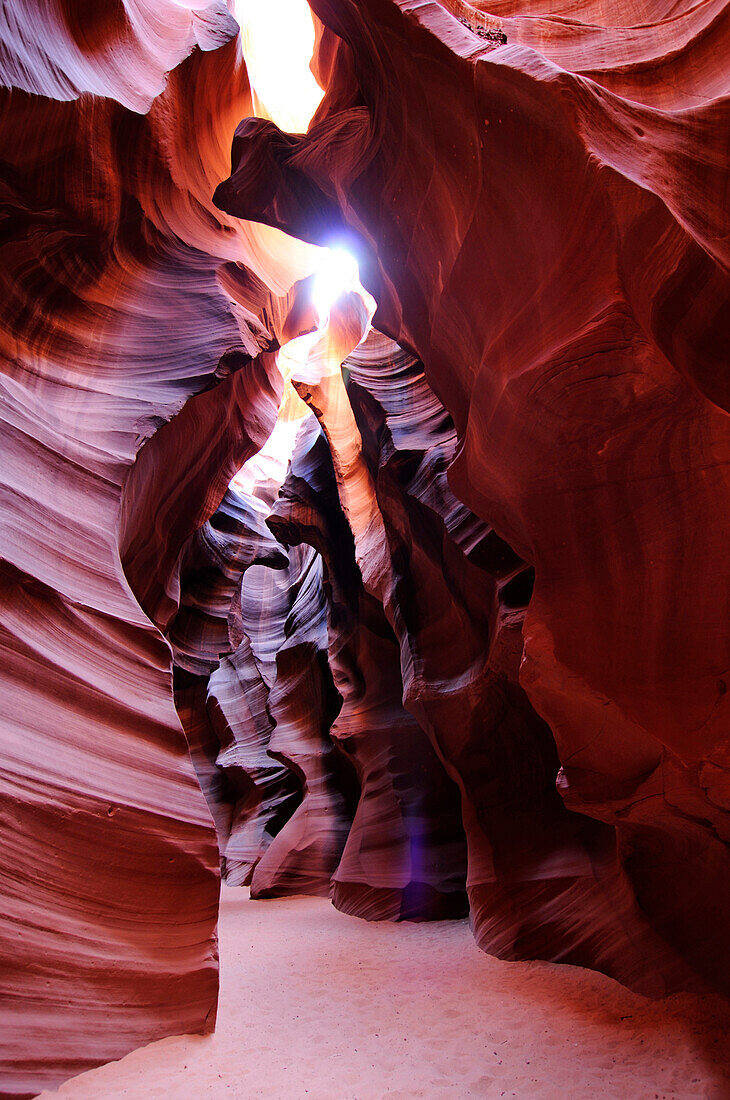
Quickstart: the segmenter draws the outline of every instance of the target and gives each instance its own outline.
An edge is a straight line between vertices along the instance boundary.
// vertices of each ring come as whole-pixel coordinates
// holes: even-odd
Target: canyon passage
[[[729,349],[728,20],[725,0],[681,1],[445,0],[122,0],[110,5],[8,0],[0,14],[2,261],[0,492],[0,1099],[59,1096],[584,1097],[728,1097],[730,754]]]

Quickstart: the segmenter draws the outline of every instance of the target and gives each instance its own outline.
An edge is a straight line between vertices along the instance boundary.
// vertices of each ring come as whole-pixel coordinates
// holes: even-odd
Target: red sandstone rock
[[[419,363],[374,332],[347,360],[348,390],[387,531],[393,582],[388,598],[389,617],[400,640],[405,703],[428,732],[447,769],[460,786],[469,855],[468,884],[472,926],[479,946],[504,958],[538,957],[597,967],[626,983],[656,994],[664,990],[654,971],[663,968],[677,981],[686,976],[645,924],[616,860],[614,830],[564,808],[555,786],[559,763],[551,731],[533,709],[519,682],[524,612],[532,591],[532,573],[504,543],[452,496],[445,474],[457,444],[452,422],[428,388]],[[626,943],[625,927],[633,928],[632,942]]]
[[[242,624],[251,642],[258,666],[268,686],[267,710],[272,729],[266,748],[270,762],[289,770],[290,779],[294,776],[302,794],[296,807],[290,805],[278,816],[274,836],[256,862],[251,879],[252,898],[298,894],[328,895],[331,874],[337,865],[352,818],[331,765],[333,745],[328,732],[339,705],[327,660],[327,633],[321,558],[309,545],[289,547],[289,569],[280,573],[262,567],[252,569],[245,577],[242,602]]]
[[[255,459],[260,468],[250,473],[248,464],[230,487],[213,517],[191,536],[180,556],[180,606],[166,633],[173,647],[175,700],[200,782],[216,824],[224,879],[231,885],[250,883],[253,898],[299,893],[327,895],[351,822],[339,781],[343,763],[330,767],[334,748],[328,731],[340,705],[327,660],[327,630],[320,558],[312,548],[295,546],[287,554],[263,522],[279,486],[264,479],[266,463]]]
[[[257,898],[285,896],[291,894],[329,895],[331,877],[339,862],[352,822],[343,791],[339,790],[338,775],[345,769],[332,758],[339,755],[329,735],[331,723],[340,706],[327,660],[327,651],[313,642],[298,641],[295,635],[283,645],[277,656],[277,677],[269,696],[269,709],[276,726],[268,747],[269,754],[282,761],[301,778],[304,798],[268,847],[254,869],[251,885],[251,896]]]
[[[507,45],[481,38],[437,3],[314,0],[328,92],[306,137],[281,137],[270,124],[244,120],[233,144],[233,175],[217,191],[217,201],[238,216],[256,218],[322,244],[340,234],[359,242],[362,278],[379,303],[376,325],[419,354],[430,385],[453,417],[460,443],[449,474],[453,489],[535,572],[535,587],[525,620],[520,682],[553,732],[562,764],[558,787],[567,805],[615,827],[619,858],[655,934],[667,944],[666,981],[685,983],[671,956],[680,953],[703,980],[728,988],[724,930],[730,910],[726,812],[699,779],[711,763],[719,783],[728,716],[727,554],[728,396],[721,351],[728,339],[727,202],[725,23],[708,8],[652,9],[637,23],[629,4],[607,26],[598,7],[568,24],[558,16],[526,18],[510,5],[497,8]],[[600,932],[591,950],[597,966],[611,947]]]
[[[249,883],[254,867],[272,836],[270,823],[292,811],[285,807],[300,800],[300,787],[290,774],[266,754],[273,727],[267,711],[268,686],[263,681],[242,628],[237,629],[235,644],[230,635],[229,618],[236,600],[240,608],[240,591],[245,570],[256,561],[277,569],[287,568],[289,561],[264,524],[267,507],[261,500],[241,494],[232,485],[212,518],[189,539],[181,555],[179,609],[167,632],[173,648],[175,702],[189,745],[198,777],[216,825],[223,876],[231,884]]]
[[[353,536],[340,505],[332,459],[322,433],[310,426],[298,442],[288,475],[268,523],[286,545],[303,540],[314,546],[322,555],[329,624],[329,663],[343,704],[330,733],[355,763],[361,788],[355,816],[341,859],[333,877],[333,902],[339,909],[369,919],[436,919],[464,914],[465,851],[457,789],[447,776],[422,729],[404,707],[398,645],[379,601],[365,589],[356,561]]]
[[[1,667],[0,956],[2,1096],[29,1096],[65,1077],[171,1033],[211,1030],[215,1019],[217,988],[216,926],[219,880],[215,835],[173,704],[170,650],[145,612],[167,622],[176,609],[178,554],[191,532],[212,512],[225,489],[224,465],[234,470],[267,436],[277,410],[279,381],[261,350],[271,343],[267,329],[218,282],[221,265],[248,257],[260,272],[257,238],[214,209],[209,196],[223,174],[234,123],[250,109],[250,94],[235,40],[213,54],[196,51],[165,80],[165,74],[190,51],[205,22],[207,44],[233,26],[221,6],[219,19],[170,3],[129,23],[122,8],[65,5],[36,6],[4,5],[3,76],[15,86],[3,92],[2,138],[2,382]],[[136,457],[147,440],[159,438],[148,465]]]
[[[328,738],[332,702],[323,646],[306,634],[317,614],[272,627],[260,610],[275,572],[249,601],[236,585],[197,589],[187,571],[233,473],[269,436],[282,392],[273,349],[304,325],[286,294],[302,257],[212,205],[237,121],[251,113],[248,83],[225,7],[49,4],[42,11],[17,0],[6,5],[0,79],[6,86],[3,117],[2,356],[2,808],[0,815],[3,1096],[20,1097],[164,1034],[209,1029],[215,1020],[218,863],[209,797],[227,870],[243,879],[258,862],[260,892],[322,887],[341,845],[348,782],[335,745],[350,749],[364,786],[335,880],[335,903],[363,916],[436,916],[461,911],[465,857],[456,780],[469,841],[471,912],[480,943],[503,954],[581,960],[641,986],[650,970],[669,985],[689,984],[676,953],[709,983],[727,989],[728,841],[727,464],[727,24],[722,3],[599,5],[540,7],[499,0],[483,14],[457,0],[312,0],[320,22],[315,66],[328,92],[307,138],[279,134],[274,124],[246,118],[234,140],[234,176],[217,193],[232,214],[276,224],[309,241],[350,240],[359,251],[363,281],[378,299],[377,327],[417,354],[436,402],[409,375],[402,403],[354,359],[350,393],[366,524],[343,498],[356,538],[345,523],[323,437],[300,453],[270,523],[288,545],[311,544],[324,563],[330,673],[344,703]],[[284,762],[302,775],[315,827],[275,788]],[[549,725],[562,766],[557,787],[572,814],[563,814],[545,777],[557,763],[535,712]],[[174,710],[171,652],[164,631],[180,657],[174,692],[189,744]],[[283,828],[266,853],[262,833],[277,814]],[[608,889],[625,927],[617,931],[600,895]],[[456,429],[436,427],[441,403]],[[211,673],[219,643],[231,648]]]

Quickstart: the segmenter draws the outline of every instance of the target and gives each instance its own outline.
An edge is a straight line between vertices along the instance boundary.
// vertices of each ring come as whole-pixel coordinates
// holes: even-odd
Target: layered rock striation
[[[0,1096],[21,1098],[165,1034],[211,1030],[216,1015],[218,870],[259,896],[328,891],[341,909],[373,920],[470,915],[479,945],[505,958],[548,958],[596,967],[643,991],[730,985],[725,937],[730,910],[728,738],[728,340],[727,25],[723,3],[568,5],[498,0],[488,8],[455,0],[312,0],[318,36],[313,68],[326,94],[306,135],[283,134],[270,119],[253,118],[253,95],[227,5],[121,3],[110,7],[9,0],[0,19],[2,254],[0,614],[0,890]],[[305,301],[316,256],[304,242],[350,244],[377,307],[371,334],[368,296],[345,297],[296,385],[309,407],[285,478],[243,488],[235,476],[272,435],[284,393],[277,348],[316,327]]]
[[[275,315],[286,270],[269,231],[249,230],[214,209],[210,196],[225,169],[234,124],[251,110],[251,93],[226,7],[120,5],[107,8],[11,3],[2,8],[2,228],[0,272],[4,305],[0,333],[2,596],[0,602],[2,729],[0,736],[0,1063],[0,1095],[27,1098],[73,1074],[171,1033],[212,1030],[217,1000],[218,851],[213,826],[174,706],[170,651],[161,634],[178,608],[180,551],[191,533],[214,511],[232,474],[268,438],[282,390],[264,317]],[[274,294],[260,281],[266,268]]]
[[[279,539],[287,544],[305,542],[319,550],[322,558],[328,613],[328,658],[341,706],[330,732],[355,765],[360,786],[359,800],[341,859],[333,875],[333,903],[342,910],[369,919],[434,919],[465,914],[465,849],[457,788],[446,774],[421,726],[404,706],[398,643],[380,600],[367,589],[356,561],[356,542],[341,505],[332,457],[323,432],[312,422],[300,435],[286,480],[268,522]]]
[[[645,975],[673,987],[697,981],[728,988],[724,931],[728,916],[727,635],[728,395],[721,350],[727,342],[727,73],[719,61],[728,34],[718,8],[648,6],[637,26],[634,9],[617,9],[609,22],[596,7],[567,22],[557,10],[543,16],[508,3],[493,9],[507,44],[478,34],[447,6],[376,0],[360,4],[312,0],[321,24],[316,67],[328,90],[306,137],[282,136],[271,124],[245,119],[234,138],[232,175],[215,193],[218,204],[238,216],[261,220],[318,243],[348,238],[359,251],[363,281],[378,301],[377,327],[417,353],[430,386],[452,416],[459,441],[448,475],[452,491],[534,571],[535,585],[525,616],[518,682],[553,734],[561,765],[557,785],[566,806],[608,826],[614,838],[591,858],[625,913],[617,940],[601,923],[601,907],[575,892],[564,916],[581,927],[582,955],[602,967],[610,956],[645,955]],[[567,944],[559,919],[552,951],[561,958]],[[541,936],[528,934],[527,954]]]

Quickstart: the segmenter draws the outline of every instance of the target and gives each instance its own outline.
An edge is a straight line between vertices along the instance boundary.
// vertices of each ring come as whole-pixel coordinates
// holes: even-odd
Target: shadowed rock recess
[[[681,989],[730,993],[730,763],[729,222],[730,38],[725,1],[570,3],[523,0],[310,0],[317,34],[312,69],[326,93],[305,135],[285,134],[255,110],[235,20],[225,3],[126,0],[114,5],[7,0],[0,18],[1,257],[0,520],[0,1098],[21,1098],[165,1035],[213,1029],[219,978],[216,930],[220,876],[262,898],[312,893],[365,920],[469,918],[478,946],[503,959],[545,959],[593,968],[653,997]],[[377,308],[372,322],[354,291],[335,307],[319,351],[336,369],[292,376],[303,405],[291,455],[274,477],[261,456],[283,406],[297,400],[278,369],[280,347],[314,327],[306,300],[321,244],[349,246]]]

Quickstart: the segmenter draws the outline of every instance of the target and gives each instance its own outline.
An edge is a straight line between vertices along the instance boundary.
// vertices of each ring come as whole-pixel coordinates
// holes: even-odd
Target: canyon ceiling
[[[220,875],[262,897],[312,892],[367,920],[469,918],[479,946],[501,958],[561,961],[597,968],[642,993],[730,989],[729,469],[730,17],[725,0],[495,0],[488,7],[451,0],[311,0],[316,33],[312,70],[325,94],[305,135],[282,132],[249,81],[232,4],[166,0],[8,0],[0,14],[2,257],[0,732],[0,1033],[3,1097],[24,1097],[161,1036],[214,1028],[218,982],[216,928]],[[316,328],[310,298],[321,249],[346,246],[358,260],[361,286],[347,290],[285,384],[279,348]],[[264,447],[275,428],[290,442],[285,459]]]

